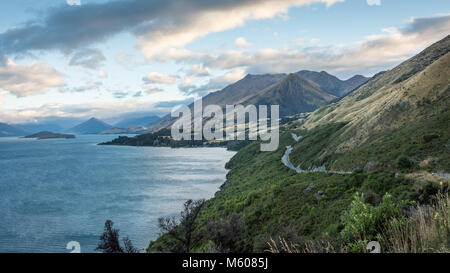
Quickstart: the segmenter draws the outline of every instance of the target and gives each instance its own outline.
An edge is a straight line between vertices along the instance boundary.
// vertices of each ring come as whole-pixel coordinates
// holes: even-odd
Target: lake
[[[93,252],[97,245],[106,220],[111,219],[119,230],[121,237],[128,236],[136,247],[142,250],[147,247],[150,241],[156,239],[159,233],[157,222],[158,217],[179,215],[183,204],[188,199],[211,198],[225,180],[226,174],[225,165],[235,153],[222,148],[183,148],[177,149],[152,147],[98,146],[97,143],[108,141],[118,137],[114,135],[88,135],[70,139],[39,140],[15,138],[0,138],[0,252],[36,252],[67,253],[66,244],[72,240],[81,243],[81,252]]]

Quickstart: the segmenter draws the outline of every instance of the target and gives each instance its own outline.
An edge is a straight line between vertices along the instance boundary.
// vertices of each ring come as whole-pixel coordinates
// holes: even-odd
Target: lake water
[[[128,235],[137,248],[143,249],[147,247],[150,240],[156,239],[159,233],[157,226],[157,219],[162,216],[178,215],[187,199],[211,198],[224,181],[227,173],[224,166],[235,153],[221,148],[200,148],[178,149],[145,147],[98,146],[97,143],[112,140],[117,136],[92,136],[79,136],[72,140],[36,140],[13,138],[0,138],[0,252],[68,252],[65,245],[70,241],[78,241],[81,245],[81,252],[93,252],[97,245],[106,220],[111,219],[120,231],[121,238]]]

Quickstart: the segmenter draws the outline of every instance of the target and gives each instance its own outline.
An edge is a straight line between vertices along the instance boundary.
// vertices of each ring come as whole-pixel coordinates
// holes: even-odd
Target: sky
[[[168,114],[173,106],[188,103],[237,81],[249,74],[288,73],[304,70],[326,71],[342,79],[358,74],[370,76],[393,67],[437,41],[450,34],[450,1],[445,0],[168,0],[18,0],[0,2],[0,121],[12,124],[71,118],[84,119],[95,117],[114,122],[126,116],[161,115]]]

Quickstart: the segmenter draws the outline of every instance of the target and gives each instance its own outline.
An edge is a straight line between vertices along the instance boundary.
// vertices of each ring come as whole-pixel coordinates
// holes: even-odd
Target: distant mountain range
[[[367,82],[369,78],[359,75],[344,81],[324,71],[318,72],[303,70],[292,74],[273,74],[255,75],[251,74],[219,91],[210,93],[203,98],[203,107],[213,104],[223,107],[227,105],[280,105],[280,116],[286,116],[313,111],[318,108],[334,101]],[[170,114],[162,118],[152,115],[148,116],[127,118],[113,125],[107,123],[101,120],[94,118],[68,129],[55,122],[45,123],[33,123],[16,125],[0,134],[5,136],[22,135],[44,131],[73,133],[78,134],[139,134],[170,127],[176,119],[172,119]],[[189,105],[193,109],[193,104]]]
[[[154,123],[160,120],[161,118],[157,116],[143,116],[145,117],[141,117],[131,118],[125,119],[115,124],[115,127],[120,128],[124,128],[142,126],[146,126]]]
[[[311,112],[322,106],[327,104],[350,92],[371,79],[360,75],[357,75],[345,81],[341,80],[336,77],[325,72],[318,72],[303,70],[296,73],[290,74],[275,74],[253,75],[249,74],[242,79],[230,85],[219,91],[211,93],[203,98],[203,107],[213,104],[225,107],[225,105],[248,105],[252,104],[257,105],[280,105],[280,115],[284,116],[297,114],[307,112]],[[168,115],[149,127],[153,132],[170,126],[177,120]],[[189,107],[193,110],[193,103]]]
[[[343,81],[332,75],[331,75],[324,71],[320,72],[309,71],[307,70],[303,70],[296,73],[299,74],[298,75],[315,83],[324,91],[335,96],[340,97],[344,96],[351,91],[363,84],[367,82],[370,78],[365,77],[361,75],[356,75],[347,80]]]
[[[0,137],[22,136],[24,136],[29,134],[29,132],[15,126],[9,125],[5,123],[0,123]]]

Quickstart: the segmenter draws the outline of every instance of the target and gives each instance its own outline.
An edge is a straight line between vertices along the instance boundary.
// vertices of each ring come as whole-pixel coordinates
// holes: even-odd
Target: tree
[[[245,231],[244,224],[242,218],[242,214],[233,213],[230,217],[209,222],[207,226],[207,230],[209,235],[217,248],[220,252],[227,253],[239,253],[245,251],[245,246],[241,245],[241,243],[244,239],[244,235]]]
[[[181,216],[179,222],[173,217],[159,218],[159,226],[162,233],[166,234],[175,239],[177,245],[172,247],[172,251],[189,253],[193,245],[198,241],[200,236],[196,233],[197,225],[196,220],[202,207],[206,201],[203,199],[197,201],[189,200],[184,203],[184,208],[180,216]]]
[[[114,228],[114,224],[110,219],[105,222],[104,232],[100,238],[100,242],[95,250],[103,251],[103,253],[139,253],[139,251],[135,248],[127,236],[123,239],[124,247],[120,246],[119,235],[119,230]]]

